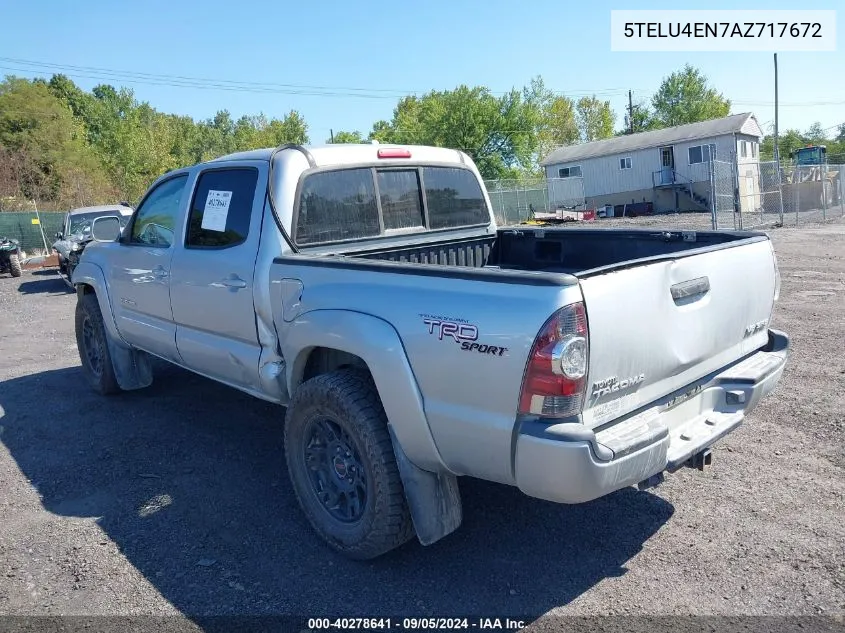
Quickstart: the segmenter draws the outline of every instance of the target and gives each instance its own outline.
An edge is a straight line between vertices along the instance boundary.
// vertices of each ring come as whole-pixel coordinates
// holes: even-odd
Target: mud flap
[[[400,475],[416,533],[421,544],[425,546],[432,544],[456,530],[462,522],[462,505],[456,477],[450,474],[436,473],[419,468],[408,459],[397,439],[392,427],[388,425]]]
[[[115,377],[121,389],[126,390],[136,390],[151,386],[153,379],[153,373],[149,355],[144,352],[135,349],[115,341],[106,331],[106,336],[112,361]]]

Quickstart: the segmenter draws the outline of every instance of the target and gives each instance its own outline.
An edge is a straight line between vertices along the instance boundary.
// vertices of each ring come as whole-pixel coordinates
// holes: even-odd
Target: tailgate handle
[[[671,286],[671,292],[673,299],[676,303],[686,300],[690,300],[701,296],[709,292],[710,288],[709,278],[706,276],[678,283]]]

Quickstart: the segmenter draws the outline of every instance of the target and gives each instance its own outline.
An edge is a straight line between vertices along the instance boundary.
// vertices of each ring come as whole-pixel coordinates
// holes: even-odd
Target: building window
[[[691,165],[709,162],[716,159],[716,148],[715,144],[709,144],[705,145],[693,146],[688,149],[689,159],[689,164]]]
[[[572,166],[572,167],[559,168],[559,177],[561,178],[582,177],[581,166]]]
[[[745,158],[748,154],[747,141],[741,141],[740,144],[740,151],[741,157]]]
[[[632,168],[631,157],[622,157],[624,158],[620,158],[620,169],[624,170],[626,169],[630,169]]]
[[[756,158],[758,154],[758,146],[756,142],[752,142],[751,145],[752,157]]]

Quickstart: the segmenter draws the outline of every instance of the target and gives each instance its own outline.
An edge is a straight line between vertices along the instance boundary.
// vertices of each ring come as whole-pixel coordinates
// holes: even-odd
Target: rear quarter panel
[[[344,310],[371,315],[386,321],[397,331],[419,389],[428,423],[441,458],[451,472],[512,484],[512,444],[518,400],[526,360],[536,334],[553,312],[563,305],[580,300],[578,285],[532,285],[528,273],[525,283],[499,283],[440,275],[434,276],[348,269],[341,265],[296,263],[306,258],[294,256],[276,260],[271,275],[272,280],[299,279],[303,288],[298,307],[292,313],[286,305],[284,318],[293,323],[315,310]],[[277,325],[287,365],[300,350],[286,348],[284,331],[292,328]]]

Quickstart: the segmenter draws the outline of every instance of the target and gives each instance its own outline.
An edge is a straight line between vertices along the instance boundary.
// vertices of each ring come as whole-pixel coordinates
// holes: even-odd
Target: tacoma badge
[[[599,398],[609,393],[613,393],[629,389],[643,382],[645,377],[643,373],[639,375],[620,380],[615,376],[599,381],[593,383],[592,388],[592,397]]]

